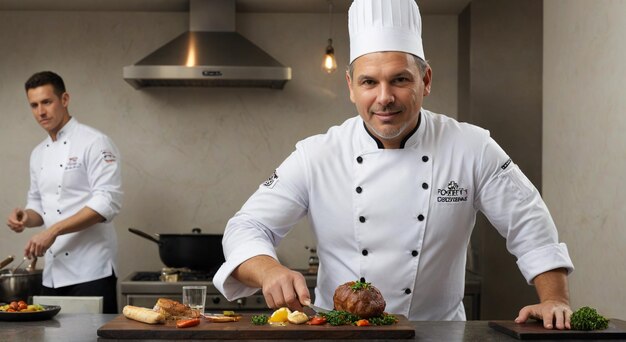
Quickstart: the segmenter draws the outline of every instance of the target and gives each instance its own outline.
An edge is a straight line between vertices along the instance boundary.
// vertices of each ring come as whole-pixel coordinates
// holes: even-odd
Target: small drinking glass
[[[192,309],[197,310],[203,314],[204,312],[206,296],[207,286],[183,286],[183,291],[182,295],[183,299],[183,304],[188,305]]]

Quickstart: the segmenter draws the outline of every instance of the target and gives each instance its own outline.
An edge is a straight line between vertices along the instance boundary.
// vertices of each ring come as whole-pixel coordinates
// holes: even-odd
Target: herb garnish
[[[355,283],[350,286],[351,289],[356,292],[357,291],[369,288],[371,285],[371,283],[367,282],[356,281]]]
[[[357,321],[362,319],[358,316],[345,311],[332,310],[327,313],[318,313],[319,316],[326,318],[327,322],[331,325],[335,326],[344,325],[355,325]],[[384,313],[380,316],[376,317],[372,317],[367,319],[371,325],[390,325],[395,324],[398,320],[395,316]]]
[[[259,325],[264,325],[268,323],[269,317],[270,316],[263,314],[259,314],[261,315],[253,315],[251,318],[251,320],[252,324]]]
[[[372,317],[368,319],[371,325],[391,325],[397,323],[398,321],[397,317],[384,313],[381,316],[377,317]]]
[[[608,326],[608,320],[604,317],[597,313],[598,312],[594,309],[586,306],[579,309],[574,312],[571,316],[571,325],[572,329],[577,330],[586,330],[584,331],[606,329]]]
[[[319,313],[320,316],[326,318],[327,322],[333,326],[346,325],[351,325],[355,322],[360,319],[359,317],[346,311],[341,311],[333,310],[326,313]]]

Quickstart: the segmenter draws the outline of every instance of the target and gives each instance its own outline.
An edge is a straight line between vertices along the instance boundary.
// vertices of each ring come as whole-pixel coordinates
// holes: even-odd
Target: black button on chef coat
[[[429,187],[427,183],[423,183],[422,186],[423,189],[428,189],[428,187]]]
[[[428,156],[423,156],[422,159],[423,162],[428,162],[429,158]]]
[[[411,253],[413,257],[415,257],[420,253],[416,250],[413,250]]]
[[[404,290],[405,294],[407,294],[407,295],[411,293],[411,289],[408,288]]]
[[[367,220],[366,219],[364,216],[360,216],[359,219],[360,222],[363,223]]]
[[[362,191],[362,189],[359,185],[357,188],[356,186],[356,191],[357,193],[361,193]]]
[[[368,251],[365,249],[363,250],[362,251],[362,255],[367,256],[368,255]]]
[[[356,158],[356,159],[359,164],[363,162],[363,158],[360,156]]]
[[[417,218],[419,221],[423,221],[425,217],[421,214],[420,213],[417,217]]]

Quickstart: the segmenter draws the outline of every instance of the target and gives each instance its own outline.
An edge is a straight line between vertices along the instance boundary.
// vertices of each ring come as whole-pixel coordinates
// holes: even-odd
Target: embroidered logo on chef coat
[[[115,162],[116,160],[116,156],[110,151],[105,151],[102,151],[103,158],[105,162],[110,163]]]
[[[442,189],[438,189],[438,193],[437,202],[466,202],[468,195],[468,189],[461,187],[454,181],[450,181],[446,187]]]
[[[67,164],[66,162],[65,170],[70,170],[80,168],[82,165],[83,164],[78,161],[78,157],[70,157],[68,160]]]
[[[273,173],[263,184],[263,185],[269,188],[273,188],[275,184],[276,184],[278,180],[278,176],[276,172],[276,170],[275,169]]]

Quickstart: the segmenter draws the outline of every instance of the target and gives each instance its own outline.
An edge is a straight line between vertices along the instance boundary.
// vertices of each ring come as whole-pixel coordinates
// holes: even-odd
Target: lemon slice
[[[271,323],[283,323],[288,321],[288,317],[291,312],[287,307],[282,307],[273,312],[268,321]]]

